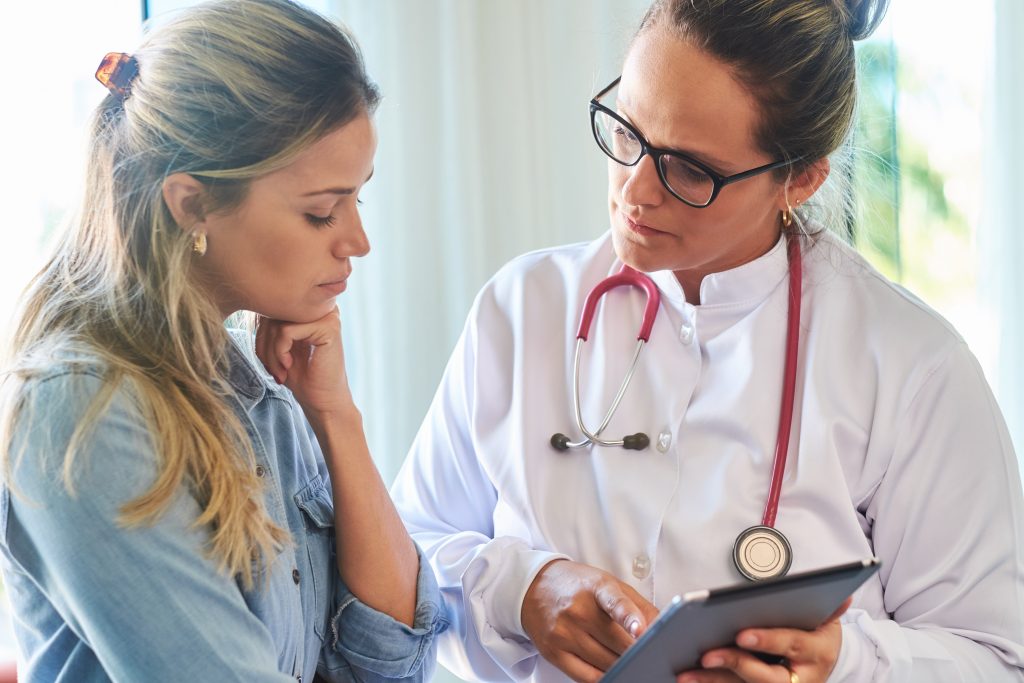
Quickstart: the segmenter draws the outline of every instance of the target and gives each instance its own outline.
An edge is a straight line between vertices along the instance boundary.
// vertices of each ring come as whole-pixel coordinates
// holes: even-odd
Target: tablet
[[[875,557],[861,561],[795,574],[779,578],[715,589],[691,592],[675,598],[642,635],[617,661],[602,679],[602,683],[674,683],[678,673],[699,667],[700,657],[709,650],[724,646],[734,646],[737,633],[745,628],[793,628],[812,630],[821,625],[858,587],[878,570],[880,563]]]

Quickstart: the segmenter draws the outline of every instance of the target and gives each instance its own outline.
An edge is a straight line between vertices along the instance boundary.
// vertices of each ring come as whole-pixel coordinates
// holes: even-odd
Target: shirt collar
[[[227,349],[227,359],[228,365],[227,380],[236,393],[247,412],[265,397],[267,390],[266,380],[254,366],[249,353],[249,345],[242,337],[244,332],[229,329],[230,342]]]
[[[774,246],[763,255],[749,262],[728,270],[705,275],[700,288],[701,309],[730,308],[750,310],[765,299],[788,275],[788,257],[785,237],[781,236]],[[678,308],[693,307],[686,303],[683,289],[671,269],[649,273],[665,298]]]

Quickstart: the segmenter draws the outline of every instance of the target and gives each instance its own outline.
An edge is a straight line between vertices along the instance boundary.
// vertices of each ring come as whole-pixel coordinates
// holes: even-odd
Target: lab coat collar
[[[697,308],[687,303],[682,287],[671,270],[658,271],[649,274],[659,289],[663,297],[669,300],[673,305],[686,311],[694,309],[733,308],[741,311],[750,310],[765,299],[788,275],[788,258],[784,235],[763,255],[747,263],[722,272],[708,274],[701,283],[700,292],[701,305]]]

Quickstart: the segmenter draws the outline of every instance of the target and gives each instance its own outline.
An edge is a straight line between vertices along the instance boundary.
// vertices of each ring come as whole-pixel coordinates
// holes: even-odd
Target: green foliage
[[[912,61],[901,59],[896,47],[888,41],[868,41],[858,47],[858,65],[860,77],[859,110],[854,136],[853,186],[858,206],[853,228],[854,245],[885,275],[902,283],[936,306],[958,298],[962,292],[973,287],[973,269],[970,257],[972,234],[964,211],[947,197],[947,176],[931,159],[943,139],[928,139],[929,127],[905,114],[941,110],[946,85],[936,78],[925,78]]]

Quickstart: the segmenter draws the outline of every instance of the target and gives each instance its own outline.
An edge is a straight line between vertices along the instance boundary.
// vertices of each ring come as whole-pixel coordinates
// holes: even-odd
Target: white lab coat
[[[408,526],[436,570],[452,625],[441,641],[441,663],[469,680],[566,681],[566,677],[538,655],[521,628],[522,597],[539,569],[554,557],[566,557],[610,571],[662,608],[677,593],[741,582],[730,552],[738,532],[761,521],[777,437],[787,314],[787,260],[784,240],[759,259],[702,281],[700,306],[689,305],[671,271],[651,273],[662,294],[661,310],[624,401],[606,431],[608,439],[643,430],[653,441],[645,451],[593,447],[558,453],[548,443],[555,431],[577,438],[571,393],[574,341],[582,304],[593,286],[620,266],[607,234],[595,242],[525,254],[502,269],[480,292],[408,459],[391,492]],[[793,433],[776,526],[793,544],[793,573],[877,555],[882,570],[859,591],[844,621],[841,654],[830,682],[1024,681],[1024,510],[1019,473],[1007,430],[978,364],[960,336],[930,308],[884,278],[836,237],[824,235],[805,247],[802,326]],[[620,287],[602,299],[581,364],[583,414],[593,430],[607,410],[631,359],[645,299],[638,290]]]

